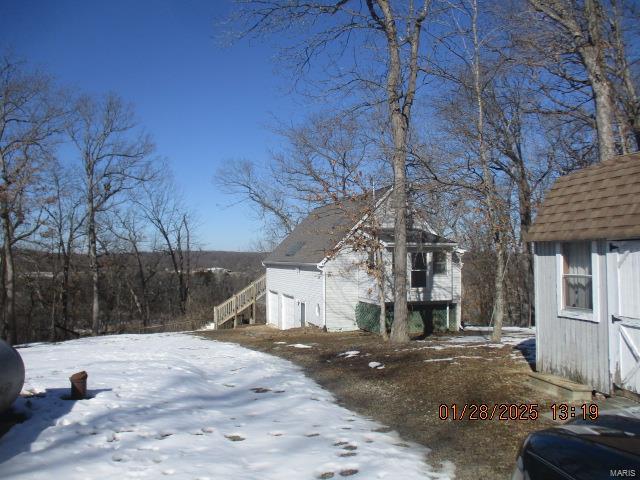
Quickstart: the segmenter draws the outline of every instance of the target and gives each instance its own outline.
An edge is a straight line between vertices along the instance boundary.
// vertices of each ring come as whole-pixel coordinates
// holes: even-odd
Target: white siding
[[[454,298],[453,296],[454,301],[460,301],[462,297],[462,274],[463,258],[461,254],[457,254],[458,256],[458,261],[455,263],[452,262],[452,269],[453,283],[454,287],[453,290]]]
[[[332,331],[346,331],[358,329],[355,319],[355,309],[359,298],[359,272],[361,264],[366,258],[364,254],[353,252],[348,248],[344,248],[336,256],[326,263],[324,269],[326,277],[326,314],[327,330]]]
[[[315,268],[277,267],[269,266],[266,270],[266,290],[276,293],[279,300],[282,295],[287,295],[294,298],[294,308],[296,323],[300,322],[300,301],[306,304],[306,322],[321,327],[323,326],[323,312],[324,308],[323,295],[322,272]],[[278,326],[278,320],[270,318],[271,314],[267,314],[267,323]],[[272,310],[267,305],[267,312],[277,311],[275,306]]]
[[[608,330],[610,321],[607,314],[607,291],[605,254],[607,242],[597,242],[597,252],[599,261],[591,267],[598,270],[599,285],[592,286],[599,295],[597,303],[599,307],[598,321],[583,320],[558,316],[558,303],[557,299],[558,283],[556,251],[556,243],[548,242],[535,243],[534,277],[535,281],[536,331],[536,366],[538,371],[563,376],[578,382],[588,384],[600,391],[610,393]]]

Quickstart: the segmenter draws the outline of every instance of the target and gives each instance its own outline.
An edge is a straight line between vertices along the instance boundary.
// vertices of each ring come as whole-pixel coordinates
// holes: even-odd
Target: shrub
[[[379,325],[380,307],[374,304],[362,302],[358,302],[355,310],[356,322],[358,327],[363,330],[376,333],[380,332]]]
[[[357,326],[363,330],[375,333],[380,333],[379,324],[380,308],[378,305],[364,302],[359,302],[356,306],[355,313]],[[424,310],[419,311],[409,311],[409,331],[411,334],[424,332],[426,319],[424,316]],[[390,331],[393,320],[393,308],[388,308],[386,312],[386,323],[387,331]],[[445,315],[445,325],[446,323],[446,313]]]

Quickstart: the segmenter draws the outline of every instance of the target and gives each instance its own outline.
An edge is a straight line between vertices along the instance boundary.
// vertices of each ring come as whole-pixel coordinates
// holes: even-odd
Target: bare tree
[[[535,198],[547,181],[557,170],[559,165],[558,156],[555,152],[556,144],[545,135],[536,115],[529,115],[528,111],[536,102],[536,96],[526,87],[526,76],[521,75],[518,68],[507,68],[505,73],[488,85],[484,93],[485,112],[487,125],[487,136],[494,152],[491,161],[494,168],[509,178],[515,188],[518,221],[513,236],[522,255],[523,264],[521,273],[526,300],[524,307],[528,310],[528,324],[532,322],[533,267],[531,245],[523,239],[533,220]]]
[[[313,114],[300,125],[286,127],[281,125],[276,131],[288,144],[287,149],[272,154],[274,163],[272,169],[287,190],[288,197],[304,204],[316,205],[349,195],[351,191],[361,191],[364,180],[363,175],[375,167],[376,143],[365,134],[366,118],[353,112],[340,112],[334,113]]]
[[[629,47],[640,36],[640,11],[635,3],[621,0],[610,0],[611,7],[608,11],[608,36],[612,51],[611,58],[610,76],[616,101],[616,117],[618,125],[622,153],[640,150],[640,98],[637,93],[640,89],[638,74],[634,75],[632,67],[640,62],[640,55],[637,50]]]
[[[159,255],[144,255],[145,247],[153,251],[157,249],[156,245],[149,241],[149,234],[145,216],[138,211],[134,202],[133,207],[129,206],[124,212],[116,212],[113,219],[114,223],[111,227],[112,234],[123,242],[122,254],[133,256],[136,283],[127,276],[127,285],[143,327],[148,326],[151,318],[150,291],[150,284],[158,272]]]
[[[616,109],[614,93],[611,83],[607,61],[610,49],[606,31],[608,16],[602,0],[526,0],[540,15],[528,17],[526,21],[531,23],[531,28],[526,31],[533,36],[525,42],[529,48],[553,59],[547,70],[571,86],[589,85],[595,106],[595,119],[600,161],[604,160],[616,154],[616,133],[614,127]]]
[[[445,121],[445,138],[439,137],[429,149],[421,164],[432,178],[449,188],[465,190],[470,197],[481,205],[479,212],[487,221],[487,227],[494,246],[496,268],[493,280],[494,298],[492,318],[494,327],[492,337],[493,341],[500,341],[505,307],[505,296],[504,281],[506,270],[509,224],[509,215],[503,186],[495,171],[492,152],[493,146],[487,133],[488,128],[486,99],[488,90],[502,66],[500,58],[492,58],[486,54],[490,41],[496,36],[496,30],[480,20],[481,8],[477,0],[453,0],[448,3],[450,7],[448,22],[450,33],[442,37],[440,44],[445,52],[445,57],[454,57],[456,61],[447,61],[443,67],[435,66],[439,75],[449,85],[446,100],[437,103],[441,118]],[[434,162],[434,158],[443,159],[439,162]],[[416,153],[419,161],[420,153]]]
[[[193,220],[192,215],[183,205],[170,178],[166,177],[156,182],[147,182],[142,189],[142,195],[137,196],[136,203],[149,223],[160,237],[163,251],[167,254],[171,262],[173,272],[178,282],[178,302],[180,314],[186,315],[190,296],[191,268],[191,251],[193,247],[193,242],[191,231]]]
[[[4,305],[1,335],[11,343],[17,342],[17,330],[15,306],[16,277],[14,259],[14,249],[17,243],[31,236],[40,226],[40,215],[44,200],[43,183],[40,178],[44,164],[51,159],[53,138],[59,133],[62,110],[55,101],[50,80],[42,74],[27,72],[24,66],[8,57],[1,57],[0,62],[0,219],[2,226],[3,295]]]
[[[80,246],[80,241],[84,234],[84,224],[86,217],[85,203],[82,193],[80,176],[77,171],[69,167],[64,167],[55,161],[48,171],[48,176],[51,182],[52,192],[52,200],[45,208],[44,226],[46,230],[42,232],[42,236],[51,240],[53,244],[51,249],[56,258],[57,267],[54,271],[54,278],[58,283],[53,302],[50,338],[54,342],[57,338],[56,328],[66,332],[75,327],[71,324],[69,303],[70,293],[70,280],[72,265],[72,258]],[[55,313],[59,302],[60,314]]]
[[[153,144],[148,136],[137,131],[132,108],[115,95],[111,94],[99,100],[88,97],[81,97],[77,102],[75,108],[76,117],[69,127],[68,133],[79,154],[84,174],[84,190],[86,197],[86,223],[89,263],[92,286],[92,329],[94,336],[100,333],[100,309],[99,286],[100,270],[98,254],[100,216],[106,213],[123,192],[134,188],[149,179],[150,171],[148,167],[149,157],[153,150]]]
[[[276,245],[281,239],[292,231],[298,221],[300,212],[287,196],[283,187],[275,177],[270,170],[260,171],[256,164],[248,160],[226,161],[225,166],[217,170],[213,182],[226,193],[242,201],[248,202],[254,206],[267,231],[265,248],[269,249]]]
[[[272,246],[293,230],[296,224],[313,208],[361,193],[369,188],[363,187],[372,171],[383,167],[376,160],[379,156],[375,142],[365,134],[364,118],[352,112],[339,111],[311,115],[300,124],[288,126],[280,125],[273,130],[287,143],[285,147],[271,153],[271,161],[268,167],[260,169],[254,162],[246,161],[229,162],[216,172],[215,182],[227,193],[254,206],[267,229],[267,242]]]

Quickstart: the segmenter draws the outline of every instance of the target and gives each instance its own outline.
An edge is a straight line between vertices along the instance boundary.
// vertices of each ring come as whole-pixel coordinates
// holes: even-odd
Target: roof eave
[[[318,263],[314,262],[296,262],[276,261],[263,261],[263,266],[267,267],[270,266],[281,266],[302,267],[318,267]]]

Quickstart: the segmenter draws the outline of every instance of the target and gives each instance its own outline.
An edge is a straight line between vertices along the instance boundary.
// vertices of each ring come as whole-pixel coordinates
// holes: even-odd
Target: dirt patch
[[[457,405],[460,410],[465,405],[538,404],[540,414],[548,412],[553,399],[544,397],[526,384],[526,375],[530,367],[524,359],[522,349],[512,345],[497,347],[475,342],[453,343],[444,336],[436,336],[399,346],[381,342],[378,336],[362,332],[327,333],[314,329],[276,330],[263,325],[231,330],[221,330],[202,333],[207,338],[231,342],[288,359],[303,367],[308,376],[333,393],[342,405],[391,427],[407,439],[423,444],[432,450],[428,462],[437,466],[442,461],[452,461],[456,466],[456,478],[466,480],[510,478],[519,446],[528,433],[550,426],[551,422],[541,417],[535,420],[440,420],[440,404]]]

